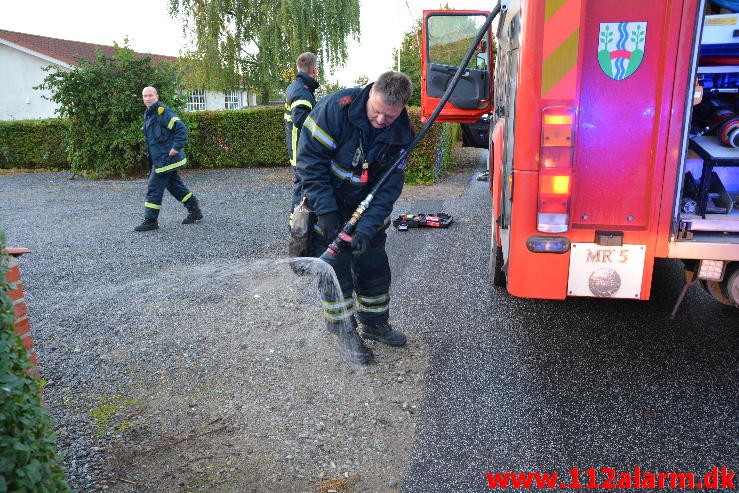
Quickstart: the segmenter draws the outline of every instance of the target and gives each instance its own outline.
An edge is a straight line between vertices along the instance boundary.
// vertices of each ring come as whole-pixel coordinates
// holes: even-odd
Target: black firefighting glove
[[[371,239],[369,235],[365,233],[361,232],[355,232],[352,238],[351,245],[353,252],[354,256],[360,256],[364,254],[368,249],[370,245]]]
[[[340,216],[338,212],[332,212],[324,214],[318,215],[317,220],[318,226],[326,240],[331,240],[335,238],[341,225],[340,222]]]

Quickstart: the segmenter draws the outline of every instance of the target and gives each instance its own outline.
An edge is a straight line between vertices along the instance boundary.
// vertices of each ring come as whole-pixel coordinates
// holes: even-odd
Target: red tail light
[[[567,232],[569,222],[569,207],[572,188],[572,171],[575,113],[573,109],[565,106],[545,107],[542,112],[542,127],[540,151],[539,189],[538,198],[537,221],[537,230],[541,232],[554,233]]]

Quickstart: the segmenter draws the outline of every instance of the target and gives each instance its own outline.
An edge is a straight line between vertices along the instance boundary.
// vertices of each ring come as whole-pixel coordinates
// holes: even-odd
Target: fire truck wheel
[[[491,253],[490,261],[491,267],[492,265],[491,273],[493,285],[497,287],[506,287],[507,282],[505,273],[502,269],[504,261],[503,256],[503,251],[501,247],[494,247]]]
[[[718,282],[714,281],[706,281],[701,281],[701,286],[712,296],[723,304],[728,305],[729,303],[729,299],[725,297],[721,290]]]
[[[489,258],[489,274],[493,286],[498,287],[505,288],[507,284],[506,274],[503,268],[505,261],[503,250],[498,237],[500,233],[493,211],[493,215],[491,223],[491,246]]]
[[[702,287],[713,297],[720,302],[727,305],[735,305],[723,292],[721,288],[721,283],[716,281],[701,280]]]
[[[497,287],[506,287],[507,281],[505,272],[503,271],[504,259],[503,251],[502,247],[498,246],[496,226],[497,226],[493,219],[491,235],[491,249],[489,259],[489,274],[493,285]]]
[[[739,307],[739,262],[734,262],[727,267],[724,277],[724,279],[720,284],[721,290],[725,297],[729,300],[731,305]]]

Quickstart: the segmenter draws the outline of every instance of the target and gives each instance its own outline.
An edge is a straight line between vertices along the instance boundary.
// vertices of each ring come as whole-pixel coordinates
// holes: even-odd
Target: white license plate
[[[568,296],[579,296],[639,299],[640,295],[646,254],[646,245],[625,245],[617,247],[599,245],[594,243],[573,243],[571,246],[568,285]]]

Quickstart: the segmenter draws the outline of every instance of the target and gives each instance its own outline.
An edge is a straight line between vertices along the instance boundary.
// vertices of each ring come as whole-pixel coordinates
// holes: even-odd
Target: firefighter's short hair
[[[315,54],[311,52],[304,52],[297,57],[296,63],[296,67],[299,72],[309,73],[312,69],[316,67],[317,62],[317,58]]]
[[[406,105],[413,93],[413,86],[409,77],[405,74],[401,72],[391,71],[387,71],[380,75],[373,86],[373,90],[379,93],[384,103],[393,106],[400,104]]]

